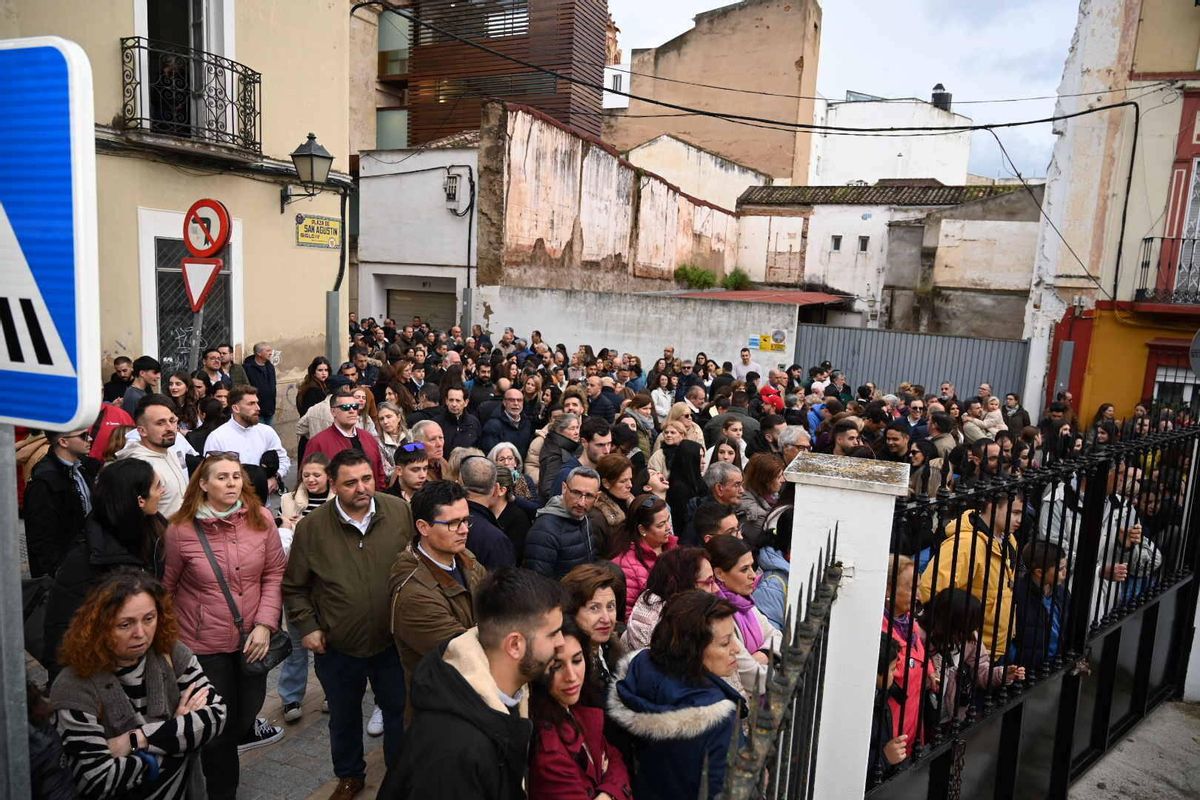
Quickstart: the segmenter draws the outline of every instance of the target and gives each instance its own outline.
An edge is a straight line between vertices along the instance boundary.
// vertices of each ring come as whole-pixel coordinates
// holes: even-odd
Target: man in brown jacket
[[[351,447],[334,455],[327,468],[333,497],[298,523],[282,587],[288,618],[303,636],[302,646],[314,652],[315,669],[329,703],[331,756],[339,783],[329,800],[349,800],[361,791],[365,782],[361,706],[368,679],[382,712],[385,759],[390,766],[398,758],[402,736],[405,683],[399,656],[388,629],[388,566],[411,541],[414,531],[408,506],[401,500],[376,490],[373,466],[361,452]]]
[[[459,484],[448,481],[431,481],[413,495],[411,507],[417,533],[410,546],[401,552],[392,568],[390,583],[392,595],[392,631],[401,659],[407,685],[421,657],[442,643],[474,627],[473,595],[488,572],[465,547],[470,525],[470,513],[464,489]],[[410,699],[406,706],[406,717],[412,714]]]

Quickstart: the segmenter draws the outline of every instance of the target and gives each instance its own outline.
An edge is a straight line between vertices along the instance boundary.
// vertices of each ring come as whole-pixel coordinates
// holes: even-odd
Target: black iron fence
[[[1200,239],[1183,237],[1147,237],[1142,239],[1139,282],[1135,292],[1135,299],[1140,301],[1176,304],[1200,304]]]
[[[122,38],[123,117],[126,128],[232,147],[258,154],[261,150],[261,74],[239,63],[215,54],[178,45],[139,37]]]
[[[799,610],[794,621],[790,608],[784,621],[782,650],[769,663],[764,685],[745,687],[750,697],[750,710],[745,725],[735,729],[727,756],[726,782],[720,797],[724,800],[767,799],[805,800],[813,795],[826,660],[826,645],[831,611],[842,576],[842,565],[836,561],[837,532],[830,535],[809,572],[808,581],[799,591]],[[700,796],[706,800],[708,783],[706,761]]]
[[[924,475],[957,474],[951,490],[946,479],[915,489],[912,498],[897,503],[881,632],[881,651],[868,789],[869,797],[1065,797],[1068,784],[1107,750],[1111,742],[1182,685],[1196,600],[1197,533],[1195,528],[1193,471],[1200,427],[1175,427],[1152,410],[1152,424],[1114,422],[1093,428],[1091,438],[1055,437],[1040,450],[1009,460],[995,443],[969,450],[968,462]]]

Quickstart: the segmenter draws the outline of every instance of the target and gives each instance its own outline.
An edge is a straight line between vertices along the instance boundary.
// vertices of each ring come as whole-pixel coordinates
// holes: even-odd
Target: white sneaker
[[[381,736],[384,731],[384,727],[382,711],[378,706],[375,706],[371,717],[367,727],[367,732],[370,736],[375,737]]]

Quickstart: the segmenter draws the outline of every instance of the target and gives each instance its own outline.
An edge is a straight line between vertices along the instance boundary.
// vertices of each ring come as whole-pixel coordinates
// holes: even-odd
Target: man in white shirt
[[[230,393],[229,399],[231,418],[211,433],[205,443],[205,454],[216,452],[238,452],[242,464],[260,465],[265,452],[272,450],[278,454],[279,467],[277,473],[268,479],[269,492],[275,492],[279,484],[276,475],[286,475],[290,468],[290,460],[276,431],[268,425],[259,424],[260,415],[257,389],[247,386],[239,386]]]
[[[752,360],[749,348],[743,347],[740,352],[740,359],[739,363],[734,365],[733,372],[735,379],[744,381],[749,373],[753,372],[757,373],[761,376],[763,373],[763,369],[761,365]]]
[[[163,483],[164,490],[159,505],[159,511],[167,518],[179,510],[188,484],[189,476],[181,461],[172,450],[177,440],[178,420],[170,399],[162,395],[152,394],[146,396],[138,405],[135,419],[139,440],[130,443],[117,455],[118,459],[135,458],[149,463]]]

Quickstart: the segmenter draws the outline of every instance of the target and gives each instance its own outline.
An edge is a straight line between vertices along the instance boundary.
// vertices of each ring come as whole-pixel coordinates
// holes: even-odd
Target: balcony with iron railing
[[[1138,283],[1134,293],[1134,304],[1149,309],[1157,308],[1167,313],[1200,313],[1200,238],[1172,237],[1147,237],[1142,240],[1140,256]]]
[[[123,117],[125,130],[233,149],[257,155],[261,153],[261,74],[242,64],[212,53],[138,36],[122,38]]]

